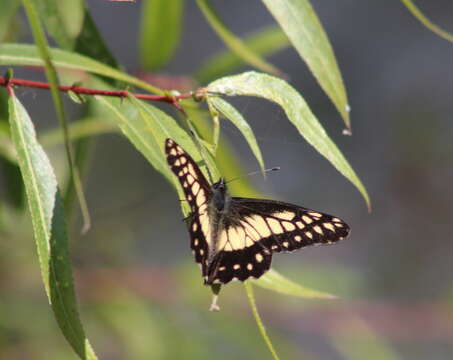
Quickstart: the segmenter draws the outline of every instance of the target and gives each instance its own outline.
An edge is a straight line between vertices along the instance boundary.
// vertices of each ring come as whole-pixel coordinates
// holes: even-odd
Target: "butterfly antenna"
[[[242,178],[258,174],[263,174],[268,172],[277,171],[281,169],[280,167],[272,167],[274,168],[270,168],[263,170],[254,171],[244,175],[228,180],[226,183],[227,184],[231,182],[235,181]]]

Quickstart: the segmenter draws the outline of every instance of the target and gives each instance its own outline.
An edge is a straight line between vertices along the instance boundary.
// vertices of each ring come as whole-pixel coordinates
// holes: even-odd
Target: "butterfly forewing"
[[[165,150],[167,157],[167,161],[172,171],[177,177],[183,189],[187,201],[191,209],[191,215],[189,219],[189,231],[191,239],[191,246],[197,263],[201,264],[203,276],[207,275],[207,261],[211,239],[210,232],[210,220],[208,214],[208,207],[212,194],[211,188],[205,177],[191,156],[185,152],[182,148],[171,139],[166,139]]]

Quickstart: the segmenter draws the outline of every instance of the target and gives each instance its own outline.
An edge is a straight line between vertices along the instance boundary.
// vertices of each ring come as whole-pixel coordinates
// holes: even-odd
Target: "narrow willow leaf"
[[[9,28],[13,21],[19,8],[20,0],[10,0],[6,1],[0,1],[0,44],[4,39],[8,32]]]
[[[256,322],[261,335],[263,338],[268,348],[271,353],[274,360],[279,360],[279,356],[278,356],[265,327],[259,314],[256,304],[252,285],[248,282],[245,282],[244,285],[250,305]]]
[[[325,91],[340,113],[347,127],[350,128],[349,111],[349,107],[346,92],[343,81],[333,50],[320,22],[309,1],[310,0],[262,0],[288,37],[299,54],[306,63],[324,91]]]
[[[213,123],[212,148],[212,154],[215,158],[216,154],[218,145],[220,137],[220,120],[219,113],[216,108],[212,106],[211,102],[208,101],[208,106],[211,118]]]
[[[234,153],[233,148],[224,137],[220,137],[219,148],[216,155],[216,162],[222,176],[228,180],[238,177],[244,174],[244,170],[241,164],[238,160],[238,156]],[[207,118],[207,117],[201,109],[186,107],[186,110],[190,119],[194,126],[204,138],[208,138],[212,132],[211,122]],[[242,177],[236,181],[229,183],[229,189],[232,194],[236,196],[249,197],[257,197],[260,195],[251,184],[250,179],[246,177]],[[216,182],[219,179],[215,179]],[[198,102],[196,105],[199,106]]]
[[[197,0],[197,3],[207,20],[216,33],[223,41],[228,48],[247,63],[256,68],[262,71],[277,75],[279,75],[283,73],[259,55],[246,46],[242,40],[234,35],[225,25],[210,5],[208,0]]]
[[[199,82],[203,84],[207,82],[229,74],[244,65],[245,61],[230,50],[228,49],[215,54],[200,66],[199,70],[196,72],[195,77]],[[253,33],[244,38],[245,45],[252,51],[261,56],[265,57],[277,52],[288,47],[290,44],[288,38],[278,26],[270,26]]]
[[[26,190],[27,199],[32,219],[35,238],[37,246],[43,280],[46,292],[58,323],[64,335],[80,358],[92,360],[97,359],[86,337],[78,315],[77,306],[73,283],[71,264],[69,257],[67,236],[64,211],[54,171],[44,151],[37,141],[35,131],[30,118],[24,107],[15,97],[11,96],[9,100],[9,118],[13,141],[17,150],[19,163]]]
[[[179,42],[182,24],[183,0],[145,0],[142,6],[142,10],[140,42],[140,49],[141,63],[144,70],[150,71],[154,71],[166,65],[172,57]]]
[[[453,42],[453,34],[450,33],[442,29],[438,26],[430,21],[411,0],[401,0],[403,4],[404,4],[414,17],[415,17],[427,28],[439,36],[447,40],[448,41]]]
[[[81,32],[84,20],[85,11],[84,0],[41,0],[36,3],[39,9],[39,12],[48,32],[62,48],[73,49],[77,37]]]
[[[287,295],[305,298],[330,299],[334,299],[337,297],[330,294],[305,287],[285,277],[273,269],[271,269],[260,278],[256,280],[251,280],[256,285],[266,289],[272,290],[279,293]]]
[[[102,37],[88,9],[85,6],[84,22],[80,33],[74,46],[73,51],[79,54],[87,56],[113,68],[120,68],[115,58],[109,49],[106,43]]]
[[[185,198],[182,189],[174,176],[169,169],[164,152],[164,143],[166,138],[171,138],[184,148],[194,159],[196,162],[201,163],[201,158],[200,153],[190,137],[178,124],[174,119],[162,111],[155,107],[132,97],[125,101],[118,99],[112,99],[99,96],[95,98],[111,113],[110,119],[117,123],[122,132],[145,157],[155,169],[165,176],[165,177],[176,189],[181,199]],[[189,209],[183,201],[182,204],[186,216]],[[201,168],[207,176],[204,165]]]
[[[24,7],[31,29],[32,34],[38,48],[39,54],[42,59],[47,80],[48,80],[56,114],[63,132],[65,141],[65,148],[68,165],[70,172],[70,177],[74,185],[80,207],[83,220],[83,225],[82,234],[89,230],[91,222],[87,204],[82,184],[78,170],[75,166],[71,145],[69,141],[69,137],[68,126],[65,114],[64,107],[59,89],[59,81],[55,66],[53,64],[46,36],[38,14],[38,11],[34,0],[23,0]]]
[[[54,48],[49,48],[53,63],[55,67],[59,68],[85,71],[122,81],[139,87],[152,93],[163,94],[163,91],[147,83],[136,78],[90,58],[71,52]],[[21,44],[10,44],[0,44],[0,65],[9,65],[44,66],[44,62],[40,57],[37,47],[33,45]]]
[[[207,101],[225,117],[231,121],[239,130],[245,138],[248,144],[256,158],[262,171],[264,171],[264,161],[259,147],[253,131],[250,126],[240,113],[238,112],[236,108],[224,100],[218,97],[209,97]]]
[[[264,74],[253,72],[248,72],[234,76],[222,78],[208,85],[207,90],[212,93],[221,94],[229,96],[255,96],[267,99],[276,103],[282,107],[288,118],[294,125],[302,136],[321,154],[332,163],[335,168],[356,186],[364,198],[369,209],[370,207],[370,201],[366,190],[362,183],[341,152],[329,137],[300,94],[293,88],[283,80]]]

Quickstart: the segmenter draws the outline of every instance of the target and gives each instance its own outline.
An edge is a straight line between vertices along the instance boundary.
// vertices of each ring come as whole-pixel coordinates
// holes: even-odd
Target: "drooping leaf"
[[[44,64],[45,74],[50,86],[50,90],[57,117],[64,136],[65,149],[67,161],[70,172],[70,177],[74,187],[80,207],[83,220],[83,227],[82,232],[86,232],[90,227],[90,217],[81,179],[78,170],[75,166],[72,151],[71,144],[69,140],[68,126],[64,107],[59,89],[59,79],[52,58],[43,26],[39,17],[39,13],[34,0],[23,0],[24,9],[31,28],[31,32],[36,43],[40,57]]]
[[[285,277],[273,269],[271,269],[260,278],[256,280],[252,280],[254,284],[263,288],[275,291],[282,294],[304,298],[329,299],[334,299],[337,297],[330,294],[305,287]]]
[[[335,144],[329,137],[302,97],[297,91],[284,81],[266,74],[262,74],[254,72],[247,72],[242,74],[234,76],[222,78],[208,85],[207,90],[213,94],[220,94],[228,96],[254,96],[264,98],[274,102],[281,106],[285,112],[288,118],[294,125],[302,136],[342,174],[355,185],[364,198],[368,207],[370,207],[370,201],[366,190],[362,183],[354,171]]]
[[[208,100],[209,103],[226,118],[232,122],[240,131],[245,138],[248,144],[256,158],[260,166],[261,170],[265,171],[264,170],[264,161],[259,147],[253,131],[250,126],[237,109],[230,104],[224,100],[218,97],[209,97]]]
[[[163,91],[145,82],[93,59],[71,52],[54,48],[49,48],[54,66],[58,68],[68,69],[85,71],[122,81],[139,87],[152,93],[163,94]],[[0,44],[0,65],[14,65],[37,66],[43,66],[44,64],[35,45],[19,44],[9,44]]]
[[[196,71],[195,77],[199,82],[203,84],[207,82],[229,74],[245,64],[245,62],[243,58],[237,55],[229,49],[228,49],[215,54],[202,64],[197,72]],[[268,56],[281,50],[288,47],[290,44],[288,38],[278,26],[270,26],[252,33],[244,38],[244,43],[250,50],[263,57]]]
[[[347,127],[350,128],[349,111],[349,107],[346,92],[343,81],[333,50],[321,24],[316,14],[311,5],[309,0],[262,0],[288,37],[291,42],[299,54],[306,63],[320,85],[334,104],[341,115]]]
[[[148,71],[155,71],[166,65],[172,57],[179,42],[182,25],[182,19],[184,0],[174,0],[170,1],[164,0],[145,0],[142,6],[142,10],[140,42],[140,54],[142,67]]]
[[[11,96],[9,100],[9,116],[12,138],[16,148],[20,167],[26,191],[28,205],[32,219],[35,239],[38,251],[42,276],[46,292],[58,323],[65,337],[81,359],[93,360],[97,358],[85,335],[78,313],[68,249],[68,243],[64,211],[54,171],[44,151],[36,139],[35,131],[30,118],[24,107],[15,97]]]
[[[273,65],[268,62],[258,54],[247,47],[242,40],[231,32],[222,21],[211,6],[208,0],[197,0],[197,3],[202,12],[213,29],[231,51],[241,58],[247,63],[256,68],[262,71],[277,75],[283,74]]]
[[[164,144],[166,138],[171,138],[177,142],[182,147],[201,165],[202,159],[200,153],[191,138],[178,124],[175,120],[164,112],[153,106],[137,99],[130,97],[126,102],[119,99],[100,97],[95,97],[106,109],[111,114],[110,119],[117,123],[122,132],[145,157],[155,169],[165,176],[168,180],[176,189],[181,199],[184,198],[184,194],[175,177],[171,172],[166,160],[166,156],[164,153]],[[186,216],[188,213],[188,208],[186,202],[181,203]],[[207,175],[205,167],[201,166],[202,170]],[[216,169],[210,168],[211,173]]]

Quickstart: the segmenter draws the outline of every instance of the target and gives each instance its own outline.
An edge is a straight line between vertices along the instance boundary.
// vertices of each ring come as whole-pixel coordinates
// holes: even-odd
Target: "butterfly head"
[[[227,193],[227,188],[226,184],[225,179],[221,178],[220,180],[212,185],[213,195],[213,203],[216,209],[221,212],[227,210],[229,202],[229,197]]]

